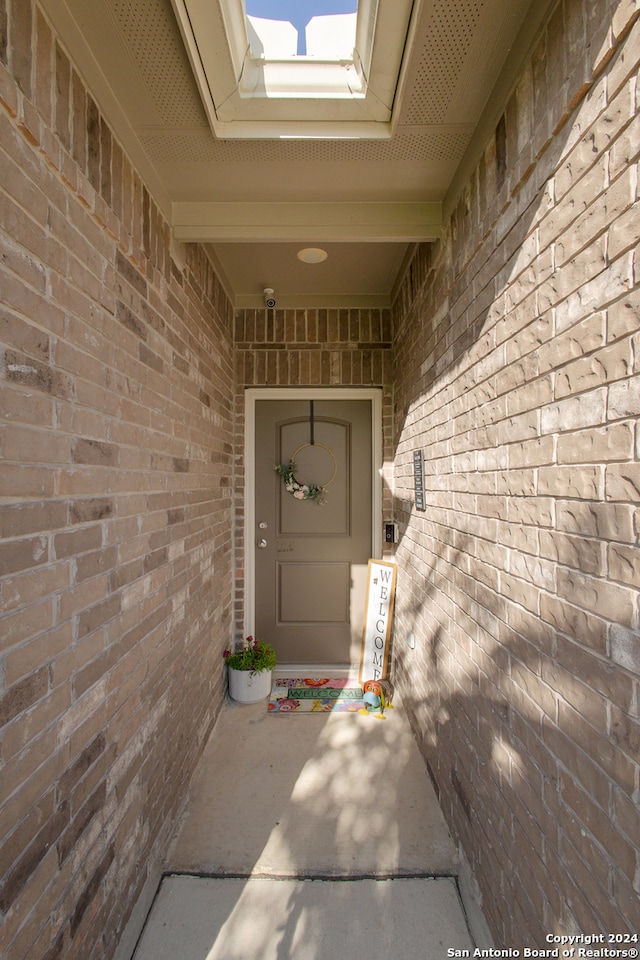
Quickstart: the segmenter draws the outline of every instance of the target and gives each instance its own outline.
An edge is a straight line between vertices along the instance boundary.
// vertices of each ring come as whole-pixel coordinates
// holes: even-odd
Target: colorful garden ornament
[[[365,705],[358,712],[363,715],[367,716],[377,708],[380,712],[373,714],[375,718],[384,720],[388,719],[384,715],[385,708],[393,709],[393,705],[391,701],[393,694],[393,688],[390,681],[384,680],[380,681],[370,680],[364,683],[363,688],[363,698]]]

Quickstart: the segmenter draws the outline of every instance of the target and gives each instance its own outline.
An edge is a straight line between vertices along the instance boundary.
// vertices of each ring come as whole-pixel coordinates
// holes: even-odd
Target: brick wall
[[[196,247],[187,248],[183,265],[171,257],[168,226],[37,7],[25,0],[0,6],[0,248],[0,404],[0,489],[0,861],[2,865],[0,953],[8,960],[38,957],[88,960],[110,956],[142,887],[158,865],[191,774],[223,698],[222,651],[232,632],[232,316],[207,260]]]
[[[635,2],[563,0],[555,9],[437,246],[418,249],[396,306],[396,508],[401,522],[395,660],[404,695],[448,819],[482,891],[484,911],[499,947],[545,947],[545,933],[624,933],[640,929],[640,812],[638,694],[640,667],[640,509],[640,334],[638,168],[640,145],[637,74],[640,57],[640,23]],[[423,513],[413,508],[413,455],[416,448],[424,451],[427,508]],[[417,636],[415,652],[405,644],[409,630]]]
[[[392,382],[393,378],[391,312],[387,310],[353,309],[238,310],[235,321],[236,377],[236,461],[237,467],[235,536],[237,551],[235,623],[239,637],[245,632],[244,521],[244,392],[247,387],[382,387],[383,513],[388,517],[392,513],[391,480],[393,455],[392,440]]]

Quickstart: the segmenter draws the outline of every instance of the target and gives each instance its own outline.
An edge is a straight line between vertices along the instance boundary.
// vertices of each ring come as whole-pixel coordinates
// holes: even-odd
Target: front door
[[[367,400],[256,400],[255,425],[255,635],[273,643],[281,663],[349,664],[359,658],[365,598],[367,565],[372,549],[372,404]],[[324,487],[324,503],[302,498],[303,491],[289,483],[289,490],[274,466],[288,463],[295,460],[294,480],[301,485]]]

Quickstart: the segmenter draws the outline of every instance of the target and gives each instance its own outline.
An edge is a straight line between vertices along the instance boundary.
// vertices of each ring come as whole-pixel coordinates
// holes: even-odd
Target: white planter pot
[[[254,703],[264,699],[270,694],[272,683],[272,670],[265,670],[255,673],[239,670],[228,667],[228,675],[229,695],[236,701],[243,703]]]

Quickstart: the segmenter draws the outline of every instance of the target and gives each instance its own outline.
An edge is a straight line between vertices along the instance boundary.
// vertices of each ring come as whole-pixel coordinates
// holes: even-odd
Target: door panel
[[[343,624],[349,624],[350,574],[350,564],[343,562],[324,562],[303,561],[278,563],[278,598],[277,623],[294,623],[300,626],[311,626],[316,622]]]
[[[256,400],[255,489],[255,572],[256,635],[272,642],[281,662],[314,663],[347,663],[357,660],[360,647],[368,560],[371,554],[372,469],[371,456],[371,403],[367,400],[315,400],[313,407],[313,424],[308,400]],[[294,499],[273,467],[293,457],[296,462],[296,478],[303,483],[326,485],[326,503]]]

